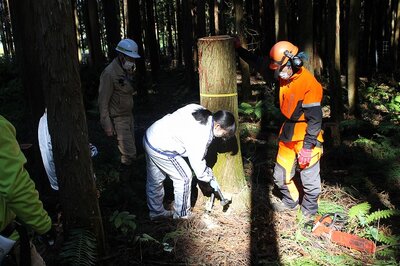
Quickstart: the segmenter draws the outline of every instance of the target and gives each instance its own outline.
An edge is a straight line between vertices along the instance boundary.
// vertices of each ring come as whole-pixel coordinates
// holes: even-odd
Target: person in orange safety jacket
[[[320,161],[323,151],[322,145],[323,141],[321,128],[322,124],[322,113],[321,104],[323,93],[322,86],[308,70],[303,67],[303,58],[297,47],[288,41],[277,42],[270,50],[270,58],[259,58],[240,46],[240,42],[236,38],[235,48],[241,58],[257,68],[267,82],[273,77],[267,71],[266,65],[273,71],[274,75],[279,81],[279,100],[281,113],[285,116],[286,120],[281,127],[279,135],[279,146],[273,175],[275,183],[282,195],[282,201],[273,202],[273,206],[276,211],[281,211],[295,209],[300,203],[302,213],[306,216],[315,215],[318,209],[318,198],[321,191],[320,168]],[[296,169],[300,169],[302,188],[296,187],[293,179],[295,175]],[[300,198],[299,188],[303,194],[302,200]]]

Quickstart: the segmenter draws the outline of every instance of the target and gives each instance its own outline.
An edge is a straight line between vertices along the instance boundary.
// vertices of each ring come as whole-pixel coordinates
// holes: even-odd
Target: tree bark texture
[[[299,5],[299,19],[297,27],[297,31],[299,35],[298,42],[299,47],[300,51],[304,51],[308,56],[308,60],[304,60],[304,66],[314,75],[314,51],[313,46],[314,48],[313,27],[313,1],[302,1]]]
[[[287,40],[288,35],[287,24],[287,14],[288,10],[287,6],[286,1],[276,0],[274,0],[275,2],[274,6],[275,10],[275,36],[277,37],[277,41],[286,40]]]
[[[247,49],[247,42],[245,34],[244,23],[243,0],[234,0],[235,20],[235,25],[237,34],[243,47]],[[251,94],[250,79],[250,75],[249,64],[245,61],[243,59],[239,58],[240,67],[241,71],[241,87],[242,91],[243,101],[249,101]]]
[[[360,0],[350,0],[349,13],[348,38],[347,37],[348,42],[347,71],[348,102],[349,106],[349,115],[357,115],[357,106],[358,102],[357,97],[357,81],[358,77],[357,74],[359,39],[359,31],[360,25],[359,16],[361,5]]]
[[[339,0],[329,0],[328,4],[329,10],[328,15],[329,27],[327,39],[328,43],[329,65],[329,88],[331,99],[331,115],[335,123],[338,123],[343,120],[343,114],[342,107],[343,109],[342,92],[340,77],[340,24],[339,19],[340,15],[339,4]],[[334,145],[340,145],[340,136],[336,136],[334,140]]]
[[[86,36],[88,44],[89,50],[89,64],[96,69],[103,68],[104,58],[101,47],[100,33],[98,15],[98,9],[96,0],[85,0],[85,7],[84,9],[86,29]]]
[[[165,6],[166,6],[166,20],[167,26],[166,24],[168,36],[168,46],[167,44],[168,50],[168,56],[170,56],[173,60],[175,56],[174,52],[173,33],[172,24],[173,26],[173,17],[174,13],[173,8],[173,3],[171,2],[167,2]]]
[[[221,36],[214,36],[202,38],[198,40],[199,60],[199,68],[200,101],[203,106],[213,112],[223,109],[232,112],[236,118],[237,128],[238,126],[238,106],[236,76],[235,51],[232,37],[223,35]],[[221,185],[234,191],[240,190],[244,184],[244,175],[242,159],[240,150],[239,133],[237,129],[236,136],[236,143],[233,143],[237,150],[233,156],[231,152],[219,153],[217,156],[217,160],[213,168],[214,173]]]
[[[194,80],[194,75],[193,52],[193,31],[192,12],[191,14],[192,8],[192,0],[183,0],[182,3],[183,36],[183,54],[185,69],[185,74],[186,82],[192,87]]]
[[[146,5],[146,16],[147,20],[146,33],[148,36],[148,46],[150,53],[150,59],[151,65],[152,75],[156,75],[158,72],[160,68],[159,50],[159,46],[156,35],[156,24],[154,16],[154,0],[145,0]]]
[[[31,11],[39,20],[35,28],[42,39],[37,43],[41,74],[48,111],[48,124],[53,146],[53,152],[60,191],[60,200],[62,205],[66,230],[83,227],[92,231],[96,236],[99,255],[103,255],[105,251],[102,221],[93,176],[93,171],[88,144],[88,132],[80,82],[75,33],[73,27],[73,17],[70,1],[55,1],[35,0]]]
[[[269,51],[274,44],[276,43],[276,39],[275,24],[274,25],[275,19],[275,15],[274,0],[262,0],[262,23],[261,27],[262,31],[261,36],[262,34],[262,41],[261,48],[263,52],[263,54],[269,54]]]
[[[120,30],[119,7],[119,0],[102,0],[103,6],[105,23],[108,53],[107,56],[109,61],[113,59],[117,54],[115,48],[120,40],[121,38]]]
[[[205,15],[206,17],[205,8],[205,4],[206,0],[197,0],[197,9],[196,24],[197,34],[197,38],[199,38],[207,36],[206,31],[206,22]]]
[[[139,0],[128,0],[128,6],[127,33],[127,37],[133,39],[137,43],[138,47],[138,51],[141,58],[135,59],[136,64],[137,68],[136,82],[137,86],[138,96],[141,97],[147,97],[147,91],[145,87],[146,74],[145,57],[143,45],[142,28],[141,13]]]
[[[182,16],[183,18],[182,11],[182,7],[181,0],[176,0],[176,19],[177,39],[177,62],[178,66],[181,66],[183,63],[183,29]]]
[[[23,1],[19,0],[10,1],[10,10],[13,29],[15,46],[15,50],[16,60],[21,77],[24,90],[24,96],[29,108],[26,109],[32,119],[28,119],[25,124],[26,130],[33,133],[32,139],[30,140],[33,145],[29,164],[33,166],[30,173],[32,178],[35,182],[39,192],[44,192],[48,186],[48,181],[44,169],[38,143],[37,131],[39,119],[43,115],[45,105],[44,101],[42,83],[37,48],[35,44],[41,40],[36,30],[31,29],[32,25],[36,25],[39,21],[31,12],[32,6],[34,2],[30,0]]]

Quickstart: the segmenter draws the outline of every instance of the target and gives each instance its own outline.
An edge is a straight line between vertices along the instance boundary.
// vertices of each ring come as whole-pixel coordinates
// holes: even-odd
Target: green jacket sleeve
[[[44,209],[42,203],[39,199],[39,195],[32,180],[24,166],[26,159],[22,152],[16,139],[16,134],[15,129],[11,123],[7,121],[4,117],[0,116],[0,216],[0,228],[3,229],[15,215],[23,222],[34,230],[39,234],[46,233],[51,227],[51,220],[47,213]]]

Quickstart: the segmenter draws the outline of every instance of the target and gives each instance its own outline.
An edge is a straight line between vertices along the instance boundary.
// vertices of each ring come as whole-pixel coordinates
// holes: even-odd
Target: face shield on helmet
[[[138,46],[135,41],[134,41],[130,39],[122,39],[118,44],[115,50],[131,58],[140,58],[140,56],[138,53]]]
[[[278,70],[283,66],[289,61],[291,55],[296,55],[298,51],[298,47],[287,41],[281,41],[279,42],[278,42],[271,48],[270,53],[270,57],[271,61],[269,67],[270,69],[274,70]]]

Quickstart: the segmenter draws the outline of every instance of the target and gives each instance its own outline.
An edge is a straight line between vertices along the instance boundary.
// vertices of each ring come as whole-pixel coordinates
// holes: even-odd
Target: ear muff
[[[289,58],[292,64],[295,68],[301,68],[303,66],[303,62],[298,56],[294,56],[292,53],[287,50],[284,53],[285,56]]]

